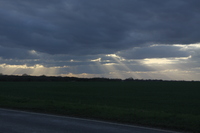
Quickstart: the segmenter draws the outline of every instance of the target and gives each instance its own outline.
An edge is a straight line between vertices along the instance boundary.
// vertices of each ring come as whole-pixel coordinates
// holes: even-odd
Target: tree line
[[[88,78],[83,78],[73,77],[69,77],[53,76],[48,76],[44,75],[38,76],[33,76],[25,74],[21,75],[6,75],[0,74],[0,81],[11,81],[15,82],[16,80],[16,82],[21,81],[62,81],[64,82],[73,81],[71,82],[76,81],[122,81],[122,79],[112,79],[100,77]]]
[[[124,79],[112,78],[97,77],[91,78],[85,78],[73,77],[69,77],[53,76],[48,76],[44,75],[38,76],[32,76],[27,74],[17,75],[5,75],[1,73],[0,74],[0,81],[11,81],[15,82],[22,81],[29,81],[27,82],[35,81],[60,81],[65,82],[72,81],[70,82],[81,81],[128,81],[126,82],[131,81],[162,81],[161,79],[157,80],[159,79],[135,79],[131,77],[129,78]]]

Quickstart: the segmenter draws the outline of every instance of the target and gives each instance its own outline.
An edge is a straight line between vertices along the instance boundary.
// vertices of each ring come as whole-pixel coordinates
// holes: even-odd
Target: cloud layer
[[[176,61],[176,65],[179,64],[179,68],[175,68],[180,70],[181,66],[186,66],[180,63],[190,63],[191,68],[196,71],[198,70],[199,57],[200,27],[199,23],[200,21],[200,2],[197,0],[169,0],[165,1],[157,0],[55,0],[33,0],[7,0],[5,1],[0,1],[0,64],[4,64],[1,70],[3,73],[8,65],[25,65],[31,69],[37,65],[41,65],[46,68],[50,68],[54,67],[61,68],[56,72],[59,74],[79,74],[84,73],[91,74],[95,74],[114,73],[112,72],[120,73],[125,76],[132,76],[127,74],[138,71],[151,71],[153,70],[144,63],[145,59],[155,59],[162,58]]]
[[[9,0],[0,2],[1,7],[0,11],[1,19],[0,23],[1,27],[0,35],[1,45],[13,47],[21,47],[25,49],[38,51],[50,54],[67,54],[76,55],[99,54],[110,54],[125,49],[140,46],[155,44],[188,44],[200,42],[199,33],[200,28],[199,24],[200,20],[199,13],[199,2],[196,0],[175,0],[164,1],[154,0],[128,0],[124,1],[120,0],[104,0],[100,1],[96,0],[64,0],[50,1],[44,0],[42,1]]]

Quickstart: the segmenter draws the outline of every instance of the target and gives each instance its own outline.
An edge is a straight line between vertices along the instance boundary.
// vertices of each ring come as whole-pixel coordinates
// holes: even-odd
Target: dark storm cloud
[[[19,60],[24,59],[38,59],[39,57],[38,55],[33,52],[27,50],[16,48],[4,47],[0,45],[0,57],[4,59],[21,59]]]
[[[200,3],[198,0],[169,0],[165,1],[157,0],[79,0],[44,0],[40,1],[20,0],[8,0],[4,1],[0,1],[0,46],[9,47],[21,48],[29,50],[34,50],[45,53],[52,54],[84,55],[106,54],[110,54],[121,50],[153,44],[186,44],[195,43],[200,41],[199,35],[200,9],[199,7]]]
[[[181,50],[181,47],[177,46],[165,45],[162,45],[158,46],[154,46],[139,48],[135,48],[119,52],[118,55],[121,56],[126,59],[137,59],[154,58],[163,58],[180,57],[186,57],[190,56],[191,52],[192,51],[186,50],[188,51]]]

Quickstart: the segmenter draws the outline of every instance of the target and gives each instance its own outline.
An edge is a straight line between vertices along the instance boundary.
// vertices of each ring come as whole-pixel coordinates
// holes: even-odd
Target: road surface
[[[157,129],[134,126],[119,124],[112,123],[99,121],[83,119],[69,117],[65,117],[52,115],[43,114],[26,112],[22,111],[18,111],[5,109],[0,109],[0,133],[174,133],[176,132],[161,130]]]

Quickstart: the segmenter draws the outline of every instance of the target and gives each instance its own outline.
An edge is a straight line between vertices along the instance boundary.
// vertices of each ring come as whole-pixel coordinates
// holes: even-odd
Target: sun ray
[[[184,73],[188,72],[186,71],[188,70],[183,70],[182,71],[181,66],[177,66],[177,63],[184,62],[193,57],[191,55],[187,57],[165,58],[151,58],[143,59],[141,62],[141,63],[156,72],[150,75],[153,75],[156,79],[159,75],[161,77],[170,80],[168,79],[177,80],[175,79],[184,80],[188,80],[192,78],[187,74],[185,74],[189,76],[184,76]]]
[[[132,71],[126,64],[127,62],[128,61],[123,58],[115,54],[108,54],[110,55],[105,55],[112,58],[116,63],[112,64],[111,65],[111,66],[115,66],[117,64],[124,69],[123,70],[123,71],[130,72],[129,74],[131,78],[132,77],[139,78],[139,75],[138,75],[133,72],[130,71]],[[121,72],[115,71],[118,72],[119,77],[125,77],[121,74],[119,73]]]

